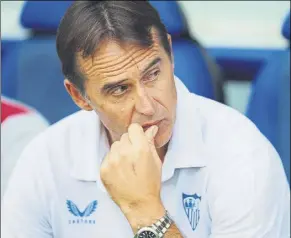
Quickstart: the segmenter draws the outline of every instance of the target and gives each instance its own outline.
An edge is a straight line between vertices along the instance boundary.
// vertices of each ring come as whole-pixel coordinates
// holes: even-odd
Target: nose
[[[153,116],[155,112],[155,108],[154,103],[152,99],[148,94],[145,88],[143,87],[139,87],[141,88],[137,89],[137,95],[135,104],[135,108],[137,112],[146,116]]]

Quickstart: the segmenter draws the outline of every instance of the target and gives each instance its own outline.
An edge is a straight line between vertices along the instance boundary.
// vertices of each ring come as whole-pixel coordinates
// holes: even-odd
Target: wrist
[[[157,201],[152,201],[148,203],[142,203],[127,207],[128,208],[122,208],[122,210],[130,225],[134,233],[135,233],[141,228],[146,226],[150,226],[166,214],[166,210],[160,200]]]

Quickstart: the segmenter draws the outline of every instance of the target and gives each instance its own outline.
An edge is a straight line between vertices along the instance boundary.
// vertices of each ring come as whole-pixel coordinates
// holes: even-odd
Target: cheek
[[[129,103],[120,103],[114,104],[108,103],[104,103],[103,105],[98,112],[99,117],[102,122],[108,130],[113,131],[117,133],[124,133],[124,132],[130,123],[131,121],[132,112],[132,108]]]
[[[175,106],[176,98],[177,98],[175,85],[173,80],[172,79],[168,79],[166,80],[162,80],[156,83],[155,87],[151,90],[152,92],[152,96],[155,100],[161,104],[167,109],[171,112],[171,108]]]

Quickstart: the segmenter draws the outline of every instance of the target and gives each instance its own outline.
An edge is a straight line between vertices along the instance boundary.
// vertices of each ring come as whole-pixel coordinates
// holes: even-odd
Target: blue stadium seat
[[[61,66],[57,55],[55,43],[55,36],[36,37],[32,40],[26,40],[16,45],[16,46],[6,57],[4,64],[2,83],[3,87],[2,94],[6,95],[23,102],[35,108],[51,123],[55,122],[79,109],[72,100],[64,88],[63,81],[64,78],[61,71]]]
[[[3,63],[2,78],[2,94],[23,102],[33,107],[41,113],[50,123],[54,123],[79,109],[72,100],[64,88],[63,81],[64,78],[61,71],[61,65],[56,52],[55,33],[60,20],[67,8],[70,6],[71,2],[65,1],[51,2],[53,1],[27,1],[24,6],[21,17],[21,22],[24,27],[38,32],[47,33],[38,35],[23,41],[15,45],[13,50],[6,53],[6,59]]]
[[[1,78],[2,80],[6,78],[9,70],[5,70],[10,67],[9,64],[11,64],[12,61],[8,59],[8,61],[11,63],[7,64],[5,59],[10,58],[11,58],[11,54],[10,52],[14,50],[14,49],[18,44],[22,42],[22,40],[1,39]],[[1,88],[2,93],[5,92],[5,95],[12,98],[15,98],[13,83],[10,81],[6,83],[2,83]]]
[[[22,12],[21,21],[23,26],[37,32],[47,33],[44,34],[36,35],[30,39],[24,41],[15,48],[6,59],[2,81],[2,94],[10,96],[36,108],[41,113],[52,123],[57,121],[78,109],[70,98],[63,86],[63,77],[61,71],[61,66],[56,53],[55,40],[55,33],[59,23],[64,13],[72,1],[27,1]],[[209,71],[209,59],[207,61],[199,45],[194,42],[189,38],[184,38],[181,36],[187,32],[187,25],[178,5],[175,1],[150,1],[159,12],[169,32],[172,36],[175,65],[175,74],[182,79],[187,87],[191,91],[209,98],[214,99],[213,78]],[[48,33],[53,33],[51,36]]]
[[[282,34],[286,39],[290,41],[290,13],[288,13],[284,21],[282,29]]]
[[[290,48],[288,48],[284,51],[274,53],[265,64],[258,76],[254,81],[252,87],[252,91],[248,105],[247,111],[247,115],[256,125],[260,130],[270,141],[274,145],[281,157],[289,182],[290,184]],[[282,32],[284,36],[290,44],[290,14],[283,25]],[[288,27],[289,29],[289,35],[288,32]]]
[[[191,92],[222,102],[224,102],[223,88],[220,70],[213,58],[209,57],[204,49],[197,40],[190,36],[186,19],[177,1],[149,1],[156,8],[159,13],[161,18],[172,38],[172,42],[175,67],[175,73],[183,82]]]

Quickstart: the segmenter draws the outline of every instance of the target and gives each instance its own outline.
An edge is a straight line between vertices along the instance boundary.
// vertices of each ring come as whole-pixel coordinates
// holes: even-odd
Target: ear
[[[67,91],[77,106],[78,106],[82,109],[88,111],[92,111],[93,109],[87,99],[85,99],[78,89],[75,86],[75,85],[71,83],[68,79],[65,79],[64,81],[64,85]]]
[[[171,52],[172,67],[174,71],[174,58],[173,54],[172,45],[171,35],[169,34],[167,34],[168,41],[170,46]]]

